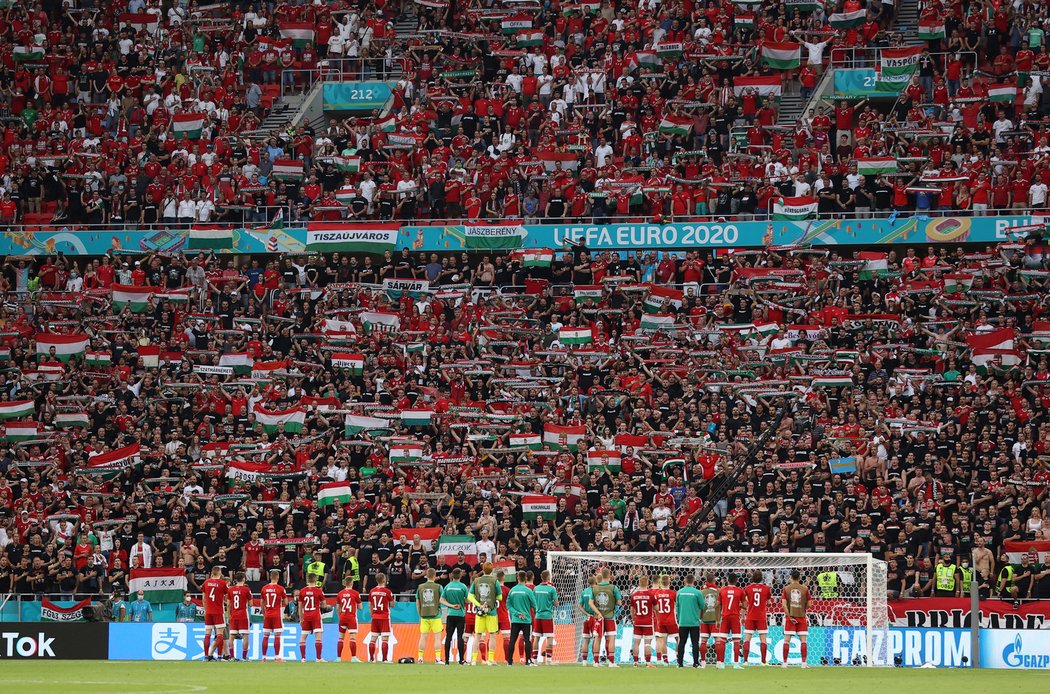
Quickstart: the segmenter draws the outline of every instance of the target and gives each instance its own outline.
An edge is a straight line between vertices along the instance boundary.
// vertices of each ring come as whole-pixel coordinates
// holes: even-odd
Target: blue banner
[[[881,91],[876,90],[876,71],[872,69],[836,69],[834,76],[834,96],[870,98],[879,97],[883,98],[890,97],[897,98],[897,93]]]
[[[1016,226],[1044,223],[1044,218],[1023,216],[991,217],[937,217],[917,216],[892,218],[789,221],[696,222],[661,224],[640,222],[599,224],[524,224],[524,248],[559,248],[565,240],[582,241],[593,250],[675,250],[758,247],[772,245],[811,245],[815,246],[947,243],[996,243],[1008,240],[1004,230]],[[138,231],[112,230],[81,231],[60,229],[51,231],[22,231],[0,234],[0,255],[48,255],[62,252],[69,256],[181,251],[186,248],[188,229]],[[218,253],[303,253],[306,248],[306,228],[235,229],[232,248]],[[415,251],[456,251],[468,249],[463,225],[453,226],[402,226],[397,245]]]
[[[391,95],[396,82],[379,81],[340,82],[338,83],[326,82],[323,86],[323,111],[368,111],[384,108]]]
[[[204,656],[203,643],[205,628],[203,623],[130,623],[110,624],[110,637],[109,660],[202,660]],[[297,623],[285,624],[281,634],[281,656],[286,660],[299,660],[298,642],[300,629]],[[324,624],[322,657],[328,660],[337,660],[338,624]],[[249,660],[261,660],[262,624],[252,624],[249,633]],[[308,637],[307,658],[312,660],[316,657],[312,637]]]
[[[982,629],[980,634],[981,666],[986,668],[1050,670],[1050,632],[1042,630],[996,630]]]

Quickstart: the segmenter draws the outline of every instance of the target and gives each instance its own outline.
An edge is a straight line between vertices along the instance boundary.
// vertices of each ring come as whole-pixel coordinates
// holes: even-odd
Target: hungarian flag
[[[1012,350],[1015,346],[1014,342],[1015,338],[1013,329],[1009,328],[1002,328],[997,330],[967,335],[966,340],[967,344],[971,350],[989,350],[993,349],[1004,350]]]
[[[644,435],[624,434],[617,434],[614,439],[614,444],[621,453],[626,453],[628,448],[632,448],[636,453],[649,444],[649,437]]]
[[[449,535],[441,534],[437,543],[436,559],[439,564],[450,566],[460,562],[459,553],[464,554],[462,562],[473,565],[478,562],[478,552],[475,538],[470,535]]]
[[[1016,99],[1017,93],[1017,89],[1015,85],[1005,84],[996,84],[988,87],[988,97],[991,102],[1013,103]]]
[[[782,0],[783,4],[788,11],[796,10],[802,12],[813,12],[818,6],[818,0]]]
[[[928,41],[941,39],[945,38],[945,23],[943,19],[937,18],[930,18],[919,20],[917,32],[919,39]]]
[[[141,447],[139,444],[132,444],[108,452],[95,454],[89,456],[88,467],[95,469],[104,468],[116,470],[121,470],[138,464]]]
[[[146,600],[152,603],[171,603],[181,601],[187,589],[187,581],[185,569],[177,567],[162,567],[160,568],[136,568],[131,570],[129,582],[129,593],[133,594],[142,591]]]
[[[349,502],[352,498],[352,490],[350,485],[345,482],[334,482],[320,485],[317,492],[316,500],[318,508],[321,508],[338,504],[341,505]]]
[[[797,68],[800,64],[801,44],[792,42],[765,42],[761,49],[761,54],[762,58],[769,67],[776,69],[784,70]]]
[[[50,622],[75,622],[84,621],[85,617],[85,610],[91,610],[91,599],[86,599],[76,602],[69,606],[61,606],[44,597],[41,601],[41,621]]]
[[[334,198],[341,204],[349,206],[353,200],[357,195],[357,189],[352,185],[350,186],[345,186],[341,187],[334,192]]]
[[[649,293],[642,304],[645,312],[651,314],[659,314],[667,304],[679,310],[682,308],[684,299],[684,292],[667,286],[649,284]]]
[[[138,357],[142,360],[144,368],[158,368],[160,364],[160,354],[161,350],[160,346],[152,345],[146,345],[137,347]]]
[[[974,279],[974,275],[967,273],[946,273],[943,277],[945,293],[959,293],[968,291],[972,286]]]
[[[113,284],[112,289],[112,308],[114,313],[119,313],[127,306],[132,313],[142,313],[148,309],[148,303],[152,296],[159,291],[156,287]]]
[[[587,452],[587,461],[589,470],[596,470],[600,471],[607,467],[611,473],[615,474],[620,472],[621,466],[621,453],[617,450],[593,450]]]
[[[395,332],[400,330],[400,317],[396,314],[381,312],[364,312],[360,314],[363,327],[366,332],[379,331],[386,331]]]
[[[390,428],[390,424],[388,420],[374,417],[357,415],[346,415],[344,421],[344,432],[346,436],[350,436],[358,434],[365,431]]]
[[[233,227],[204,226],[191,228],[188,234],[187,248],[191,250],[215,250],[232,249],[234,245],[233,240]]]
[[[397,243],[400,227],[396,224],[384,224],[354,225],[336,222],[311,222],[307,224],[306,239],[306,251],[311,252],[352,252],[381,254],[385,251],[394,249]]]
[[[280,33],[283,38],[291,40],[294,48],[304,48],[315,40],[315,32],[313,23],[303,22],[281,22],[280,27]]]
[[[593,340],[593,334],[591,328],[584,328],[564,327],[559,330],[559,334],[558,341],[565,345],[580,345],[591,344]]]
[[[434,411],[425,409],[410,409],[400,411],[402,426],[420,426],[422,427],[431,426]]]
[[[281,361],[263,362],[255,361],[252,366],[251,379],[259,381],[272,381],[274,372],[287,368],[287,361]]]
[[[90,426],[90,418],[87,412],[61,412],[56,414],[55,419],[55,426],[60,429],[66,429],[78,427],[87,428]]]
[[[776,199],[773,205],[773,220],[782,221],[811,219],[817,214],[818,202],[815,197],[807,196],[799,197],[781,197]]]
[[[112,361],[112,357],[109,352],[89,351],[91,350],[85,352],[85,364],[89,366],[98,367],[107,367],[111,365]]]
[[[661,59],[670,58],[678,58],[682,56],[684,49],[684,45],[681,43],[662,43],[656,46],[656,53]]]
[[[304,161],[295,159],[276,159],[273,163],[271,174],[275,178],[282,180],[295,180],[302,179],[304,174]]]
[[[782,78],[778,75],[770,76],[735,76],[733,79],[733,88],[734,94],[738,97],[743,94],[746,89],[751,89],[762,96],[771,96],[780,97],[782,94]]]
[[[441,536],[441,528],[437,527],[403,527],[391,529],[391,535],[395,545],[411,546],[417,537],[427,552],[433,551]]]
[[[221,355],[219,361],[219,365],[232,368],[234,373],[242,375],[250,374],[253,366],[253,359],[248,353],[230,353]]]
[[[9,421],[2,425],[4,428],[4,439],[10,442],[24,441],[36,438],[38,434],[38,424],[34,421]]]
[[[813,379],[811,383],[811,388],[833,388],[844,387],[853,385],[853,380],[851,376],[845,375],[834,375],[832,376],[818,376]]]
[[[639,328],[643,331],[656,331],[673,329],[675,325],[675,316],[667,314],[645,314],[641,317]]]
[[[858,174],[870,176],[879,174],[894,173],[898,170],[898,163],[895,157],[875,157],[871,158],[857,158],[857,165]]]
[[[861,25],[865,22],[866,16],[866,10],[861,9],[856,11],[831,14],[828,18],[829,24],[836,29],[847,29],[856,27]]]
[[[865,261],[865,265],[861,267],[859,275],[861,280],[871,280],[888,271],[888,254],[883,252],[862,251],[857,254],[856,259]]]
[[[574,298],[577,303],[593,305],[598,303],[602,300],[603,287],[599,285],[576,285],[573,289]]]
[[[359,376],[363,374],[365,360],[365,356],[361,354],[339,353],[334,353],[331,358],[332,368],[339,369],[349,369],[352,375]]]
[[[501,25],[502,33],[506,35],[512,35],[532,29],[533,23],[531,19],[527,18],[507,18],[502,20]]]
[[[137,13],[130,13],[126,12],[119,15],[119,21],[123,24],[132,28],[137,31],[145,30],[149,33],[156,33],[160,19],[157,14],[143,12]]]
[[[45,56],[45,50],[42,46],[34,45],[27,46],[23,45],[18,45],[13,47],[12,52],[13,59],[17,62],[38,62],[43,60]]]
[[[735,29],[748,30],[753,30],[755,23],[755,15],[751,14],[735,14],[733,18],[733,24]]]
[[[1046,540],[1039,540],[1035,541],[1004,541],[1003,546],[1003,550],[1008,556],[1009,563],[1020,564],[1024,556],[1028,556],[1032,564],[1045,564],[1050,563],[1050,541]]]
[[[299,402],[299,406],[308,409],[313,408],[317,411],[325,412],[340,408],[342,404],[339,398],[335,397],[324,397],[302,396]]]
[[[509,445],[513,447],[525,447],[531,450],[540,450],[542,447],[542,440],[539,435],[530,433],[522,433],[518,434],[509,434]]]
[[[667,134],[674,136],[687,136],[691,133],[693,126],[693,121],[691,117],[669,114],[662,118],[658,128],[660,133]]]
[[[567,450],[575,453],[579,449],[579,444],[586,434],[586,428],[583,426],[562,426],[550,424],[546,424],[544,429],[543,438],[543,443],[550,446],[553,450]]]
[[[200,139],[207,115],[198,113],[179,113],[172,116],[172,132],[175,140],[194,139]]]
[[[575,171],[578,167],[579,162],[576,154],[572,152],[562,152],[546,151],[537,153],[537,158],[543,165],[546,172],[553,172],[559,169],[559,165],[562,170],[571,171]]]
[[[923,50],[922,45],[898,48],[881,48],[876,85],[876,91],[900,93],[910,82],[917,66],[917,62]]]
[[[479,225],[463,226],[465,242],[468,249],[514,249],[522,246],[526,233],[525,228],[519,224]]]
[[[64,363],[68,362],[71,358],[81,358],[85,355],[90,339],[87,335],[81,334],[65,335],[61,334],[39,333],[36,336],[36,348],[38,360],[50,359],[52,348],[54,352],[54,357]]]
[[[629,62],[633,62],[636,68],[644,71],[655,72],[661,68],[662,62],[655,50],[645,50],[643,51],[636,51],[633,55],[633,61],[629,57]]]
[[[512,257],[521,261],[523,267],[543,267],[548,268],[552,265],[554,254],[553,250],[549,249],[537,249],[533,250],[520,250],[515,252]]]
[[[984,375],[991,373],[1002,373],[1010,371],[1019,366],[1023,360],[1021,353],[1013,349],[972,349],[971,361],[977,368],[978,372]]]
[[[33,400],[20,400],[16,401],[0,402],[0,420],[6,420],[24,417],[32,417],[35,413],[35,405]]]
[[[324,160],[333,165],[338,171],[349,173],[356,173],[360,171],[362,158],[358,156],[333,156],[324,158]]]
[[[276,433],[279,426],[283,424],[285,433],[301,433],[305,422],[305,411],[297,407],[284,410],[268,410],[257,404],[253,410],[256,420],[266,433]]]
[[[389,450],[389,459],[391,463],[413,463],[422,459],[423,455],[423,446],[419,443],[403,443],[392,445]]]
[[[528,495],[522,497],[521,503],[523,519],[528,521],[537,520],[552,520],[556,518],[557,510],[557,498],[552,496],[534,495]]]
[[[541,31],[535,31],[530,30],[517,33],[516,38],[517,47],[529,47],[542,46],[544,42],[544,33]]]

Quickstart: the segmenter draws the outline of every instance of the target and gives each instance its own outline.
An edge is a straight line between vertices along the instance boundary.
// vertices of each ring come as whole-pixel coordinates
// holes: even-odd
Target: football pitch
[[[808,694],[887,694],[923,693],[934,691],[1001,691],[1017,694],[1050,692],[1050,673],[1034,671],[957,670],[813,667],[808,670],[752,667],[741,671],[732,670],[622,667],[618,669],[563,666],[527,668],[518,666],[471,667],[426,665],[274,662],[232,663],[181,662],[177,663],[78,661],[27,662],[6,660],[0,667],[0,680],[9,692],[30,691],[34,694],[190,694],[205,692],[252,694],[325,691],[334,684],[365,691],[418,693],[488,693],[501,689],[552,694],[583,692],[654,691],[663,694],[696,692],[698,687],[724,691],[778,691]]]

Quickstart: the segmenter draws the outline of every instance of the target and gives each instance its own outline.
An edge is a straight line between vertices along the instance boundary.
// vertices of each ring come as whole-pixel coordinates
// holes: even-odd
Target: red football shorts
[[[732,615],[723,615],[716,634],[722,637],[726,637],[731,634],[739,637],[741,634],[741,621],[738,614]]]
[[[281,614],[264,614],[263,625],[264,630],[278,631],[283,629],[283,622]]]
[[[701,635],[707,637],[714,636],[718,633],[717,630],[717,625],[714,623],[701,623],[700,627],[700,631]]]
[[[596,622],[595,618],[588,616],[584,622],[583,628],[583,632],[585,636],[592,636],[596,634],[597,628]]]
[[[373,616],[371,624],[371,633],[378,634],[391,634],[390,621],[389,616],[382,617]]]
[[[230,620],[230,630],[236,632],[242,631],[246,632],[250,630],[250,623],[247,615],[231,615]]]
[[[636,637],[651,637],[653,634],[653,628],[652,624],[646,625],[635,624],[633,628],[633,635]]]
[[[223,613],[219,612],[220,613],[205,613],[204,622],[206,626],[225,627],[225,618]]]
[[[803,617],[795,618],[789,617],[785,617],[784,630],[785,635],[806,635],[808,632],[807,618]]]
[[[340,616],[339,623],[339,629],[341,632],[346,630],[355,631],[358,629],[358,623],[356,614],[346,614]]]
[[[554,623],[553,619],[535,619],[533,627],[533,636],[540,635],[554,635]]]
[[[744,630],[747,632],[751,632],[766,633],[768,630],[768,621],[766,617],[756,618],[747,617],[744,621]]]
[[[504,631],[510,631],[511,627],[510,618],[509,620],[509,613],[507,617],[502,616],[498,616],[498,628],[501,632]]]
[[[655,631],[657,635],[671,635],[678,634],[678,626],[676,621],[671,617],[668,618],[657,620]]]
[[[322,623],[320,614],[310,614],[308,615],[303,615],[301,623],[301,628],[303,632],[310,632],[322,630]]]

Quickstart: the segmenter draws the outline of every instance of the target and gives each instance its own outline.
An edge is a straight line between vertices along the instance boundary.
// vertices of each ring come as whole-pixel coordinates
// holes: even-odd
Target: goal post
[[[811,597],[807,612],[808,630],[807,665],[872,666],[890,664],[886,563],[865,553],[682,553],[547,552],[547,566],[558,595],[554,660],[559,663],[576,663],[580,660],[586,616],[577,604],[589,580],[604,568],[611,569],[611,582],[619,588],[623,599],[616,615],[617,628],[615,659],[620,664],[632,662],[633,627],[628,599],[643,574],[655,585],[661,575],[669,575],[671,589],[681,589],[685,575],[693,575],[699,588],[710,575],[718,587],[725,586],[730,574],[736,574],[741,588],[750,583],[753,572],[758,570],[773,594],[768,606],[768,661],[780,665],[785,637],[781,594],[793,570],[799,570],[802,583],[808,587]],[[801,664],[801,644],[797,636],[789,640],[788,664]],[[757,635],[751,635],[749,664],[762,662]],[[676,637],[668,638],[669,656],[675,659]],[[708,650],[708,662],[713,662],[714,647]],[[691,653],[686,653],[686,661],[691,663]]]

